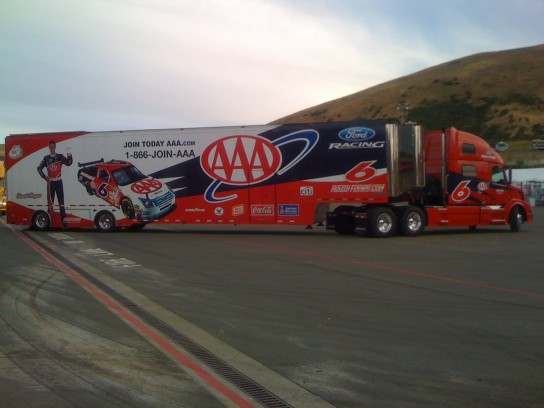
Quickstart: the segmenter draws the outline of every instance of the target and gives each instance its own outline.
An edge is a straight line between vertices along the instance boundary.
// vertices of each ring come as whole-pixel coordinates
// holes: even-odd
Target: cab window
[[[109,182],[110,178],[108,172],[106,170],[102,169],[101,169],[99,173],[99,178],[103,180],[104,181]]]
[[[462,146],[462,153],[465,154],[472,154],[470,155],[476,154],[476,147],[474,144],[468,143],[463,143]]]
[[[503,168],[501,167],[496,166],[492,168],[492,182],[500,184],[506,184],[507,179]]]
[[[466,177],[476,177],[477,175],[477,168],[475,165],[463,164],[462,167],[462,175]]]

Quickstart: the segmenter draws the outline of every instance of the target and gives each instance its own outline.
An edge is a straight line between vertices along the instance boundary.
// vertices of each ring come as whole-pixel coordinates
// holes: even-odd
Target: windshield
[[[120,186],[124,186],[141,180],[147,177],[142,173],[134,166],[128,166],[121,169],[119,169],[113,172],[113,176],[116,182]]]

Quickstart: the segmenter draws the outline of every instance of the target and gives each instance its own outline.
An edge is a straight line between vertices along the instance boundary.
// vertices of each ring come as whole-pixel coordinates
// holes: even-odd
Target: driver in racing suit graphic
[[[47,181],[47,185],[48,211],[52,221],[53,219],[55,194],[57,197],[63,226],[67,226],[65,218],[66,216],[64,202],[64,195],[62,178],[61,177],[62,165],[70,166],[73,161],[69,148],[66,149],[67,157],[56,152],[56,142],[52,140],[49,143],[49,148],[50,154],[44,157],[37,168],[38,172],[43,179]],[[45,168],[48,174],[45,174],[43,170]]]

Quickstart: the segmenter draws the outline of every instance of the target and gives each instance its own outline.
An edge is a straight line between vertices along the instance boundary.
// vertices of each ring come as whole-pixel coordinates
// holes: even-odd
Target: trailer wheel
[[[114,216],[108,211],[99,212],[95,218],[95,224],[97,228],[100,232],[113,232],[116,228],[116,221]]]
[[[32,220],[31,227],[33,230],[40,231],[45,231],[49,229],[51,225],[51,222],[50,217],[48,213],[44,211],[38,211],[33,215]]]
[[[513,232],[517,232],[520,230],[522,222],[523,222],[523,216],[519,210],[519,206],[514,206],[516,207],[513,207],[510,213],[509,219],[510,231]]]
[[[392,236],[395,232],[396,228],[396,216],[393,210],[387,207],[384,206],[372,208],[368,210],[368,225],[367,230],[370,236],[378,238],[384,238]]]
[[[424,229],[426,225],[426,217],[424,211],[417,207],[413,206],[409,206],[402,211],[399,223],[400,231],[402,235],[407,236],[415,236],[420,234]]]
[[[135,218],[135,214],[134,207],[131,200],[127,197],[123,197],[121,200],[120,205],[122,211],[124,215],[128,218],[133,219]]]

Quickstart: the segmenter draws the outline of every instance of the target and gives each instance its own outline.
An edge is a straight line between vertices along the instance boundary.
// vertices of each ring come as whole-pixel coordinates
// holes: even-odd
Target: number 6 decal
[[[346,173],[345,176],[346,181],[353,182],[359,182],[366,181],[372,178],[376,175],[376,169],[370,166],[377,161],[365,161],[367,162],[362,162]]]
[[[461,202],[467,199],[470,195],[470,190],[468,187],[470,180],[466,180],[459,183],[453,192],[451,196],[452,199],[457,202]]]
[[[106,183],[102,183],[96,190],[97,195],[102,198],[104,198],[108,196],[107,184]]]

